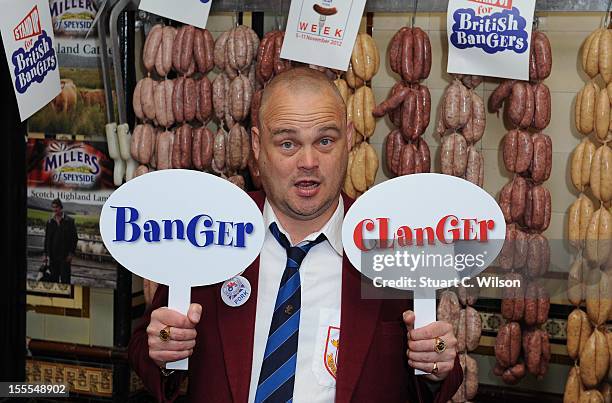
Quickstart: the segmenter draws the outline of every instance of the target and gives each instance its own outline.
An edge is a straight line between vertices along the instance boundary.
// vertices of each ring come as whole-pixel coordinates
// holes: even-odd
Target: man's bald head
[[[353,125],[347,122],[345,104],[335,85],[321,72],[306,68],[296,68],[276,76],[266,87],[263,93],[259,114],[259,126],[252,128],[253,155],[259,169],[262,183],[267,198],[284,227],[298,234],[305,230],[304,235],[319,230],[335,211],[346,174],[350,146],[353,134]]]
[[[277,96],[280,94],[310,93],[318,95],[325,95],[334,98],[343,117],[343,121],[346,121],[346,107],[343,99],[335,84],[322,72],[306,67],[297,67],[284,72],[276,76],[268,83],[263,91],[259,113],[260,130],[262,130],[261,126],[264,121],[265,112],[266,108],[273,104],[273,101],[282,102],[282,97]]]

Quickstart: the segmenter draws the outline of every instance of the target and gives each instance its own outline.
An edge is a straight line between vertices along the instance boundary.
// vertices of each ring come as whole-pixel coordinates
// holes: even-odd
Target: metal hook
[[[611,12],[612,0],[609,0],[605,17],[603,23],[603,28],[605,28],[607,29],[610,22],[610,16]]]
[[[111,64],[108,52],[107,35],[108,31],[107,28],[109,23],[107,20],[109,14],[113,6],[114,1],[111,1],[108,8],[104,7],[99,10],[97,25],[98,31],[98,39],[100,43],[100,52],[102,75],[105,92],[106,112],[107,122],[109,123],[114,121],[114,102],[112,92]],[[108,2],[104,1],[104,6],[106,6]]]
[[[99,5],[98,10],[90,28],[87,32],[85,38],[86,39],[88,38],[90,34],[98,25],[98,21],[101,17],[105,16],[105,11],[108,1],[109,0],[102,0],[101,4]]]
[[[119,0],[112,9],[110,13],[109,26],[113,52],[112,51],[113,66],[115,74],[115,89],[118,100],[125,100],[125,93],[123,85],[123,81],[121,61],[121,46],[118,29],[118,21],[122,13],[127,9],[138,10],[139,1],[135,0]],[[117,106],[120,124],[127,123],[127,112],[124,102],[119,101]]]
[[[413,11],[411,19],[411,28],[415,27],[417,9],[418,7],[418,0],[415,0],[414,5]]]
[[[280,26],[279,17],[280,11],[279,11],[274,14],[274,26],[276,30],[280,30]],[[280,9],[282,6],[282,0],[278,0],[278,6],[277,10],[281,10]]]
[[[279,17],[280,23],[279,30],[285,31],[284,30],[286,29],[286,25],[288,16],[288,12],[287,15],[286,15],[283,10],[284,10],[284,1],[282,0],[280,0],[280,19]]]
[[[244,17],[243,13],[244,13],[246,9],[245,0],[240,0],[241,5],[240,6],[240,15],[241,15],[240,19],[240,23],[242,24],[244,23],[243,21]]]
[[[239,24],[239,4],[239,0],[235,0],[234,3],[234,13],[233,20],[234,24],[233,24],[236,28]]]

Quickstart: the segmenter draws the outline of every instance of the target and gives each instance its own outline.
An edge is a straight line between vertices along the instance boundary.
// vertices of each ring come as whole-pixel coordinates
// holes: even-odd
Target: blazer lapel
[[[250,383],[256,310],[259,267],[259,256],[251,265],[242,275],[251,283],[251,295],[246,303],[239,307],[231,307],[222,302],[219,294],[219,300],[217,304],[217,313],[219,330],[225,359],[226,371],[232,393],[232,402],[247,402]]]
[[[232,402],[247,402],[250,384],[253,351],[254,333],[257,303],[259,270],[259,255],[242,275],[248,280],[251,286],[251,294],[247,302],[239,307],[230,307],[221,301],[220,296],[217,305],[217,314],[220,336],[225,359],[226,371],[232,395]],[[263,211],[265,196],[262,192],[252,192],[251,196],[259,208]]]
[[[341,331],[338,355],[338,367],[336,385],[336,402],[341,403],[350,401],[372,341],[381,306],[381,299],[361,299],[362,276],[351,264],[345,254],[343,260],[341,310]]]

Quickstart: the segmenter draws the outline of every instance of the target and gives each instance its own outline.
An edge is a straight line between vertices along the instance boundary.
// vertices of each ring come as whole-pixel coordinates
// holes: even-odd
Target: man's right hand
[[[160,368],[163,368],[167,362],[179,361],[192,355],[196,340],[197,333],[194,327],[199,323],[202,312],[201,304],[195,304],[190,305],[186,316],[178,312],[165,307],[159,308],[152,312],[150,322],[147,328],[149,351],[149,355]],[[166,342],[160,338],[160,331],[166,328],[168,325],[170,336]]]
[[[48,264],[48,256],[45,255],[43,258],[43,264],[46,265]]]

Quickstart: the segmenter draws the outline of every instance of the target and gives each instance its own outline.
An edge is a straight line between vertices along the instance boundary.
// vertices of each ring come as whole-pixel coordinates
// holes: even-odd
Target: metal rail
[[[109,20],[110,31],[110,35],[112,43],[112,53],[113,65],[115,76],[115,89],[118,100],[122,100],[126,99],[125,94],[125,89],[123,83],[123,74],[121,66],[121,43],[119,35],[118,24],[120,16],[129,9],[134,10],[138,7],[139,1],[135,0],[120,0],[115,3],[112,9]],[[119,122],[123,124],[127,123],[127,114],[125,102],[118,101],[118,105]]]
[[[543,12],[607,12],[608,0],[537,0],[536,5],[536,11]],[[211,12],[220,12],[255,11],[274,13],[278,11],[278,2],[267,0],[213,0]],[[367,0],[365,8],[365,12],[386,12],[393,13],[402,12],[411,13],[414,8],[415,0]],[[418,2],[417,12],[446,12],[448,4],[448,0],[427,0]],[[282,0],[287,10],[290,0]]]
[[[98,37],[100,44],[100,48],[101,66],[103,82],[105,92],[107,124],[108,123],[115,121],[114,114],[114,102],[112,90],[112,78],[110,58],[108,52],[108,45],[107,41],[108,29],[108,16],[112,8],[116,2],[116,0],[111,0],[103,2],[103,8],[99,11],[100,15],[98,16],[99,20],[97,25],[98,29]]]

